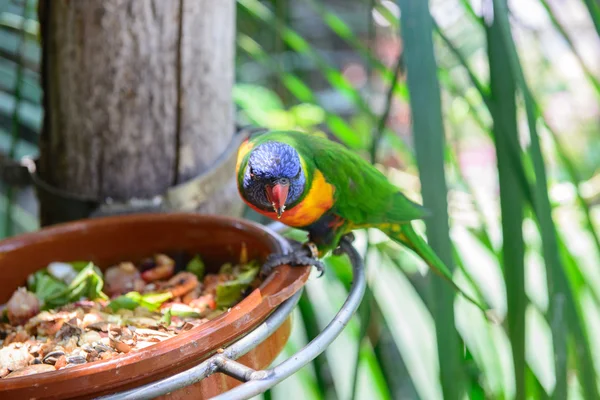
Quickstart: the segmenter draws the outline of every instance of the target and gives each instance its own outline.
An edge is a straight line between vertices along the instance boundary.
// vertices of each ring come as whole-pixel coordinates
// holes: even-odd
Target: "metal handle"
[[[272,369],[251,372],[250,368],[231,360],[218,366],[218,370],[246,383],[213,398],[213,400],[227,400],[246,399],[264,392],[295,373],[322,353],[341,333],[356,311],[360,304],[366,287],[366,282],[362,260],[355,248],[349,242],[341,241],[342,250],[350,257],[353,268],[354,279],[352,283],[349,295],[344,304],[334,318],[320,334],[297,353]]]
[[[295,373],[322,353],[339,336],[358,308],[365,292],[366,282],[362,259],[354,247],[348,242],[342,241],[340,245],[342,250],[350,259],[353,269],[353,280],[348,297],[338,313],[319,335],[294,355],[273,368],[265,370],[254,370],[236,361],[234,361],[255,347],[275,331],[287,318],[298,302],[302,292],[299,291],[283,303],[260,325],[247,335],[228,347],[221,353],[213,356],[200,364],[173,376],[130,390],[98,398],[103,400],[114,399],[151,399],[174,391],[193,384],[216,372],[222,372],[245,383],[213,398],[213,400],[228,400],[247,399],[264,392]]]

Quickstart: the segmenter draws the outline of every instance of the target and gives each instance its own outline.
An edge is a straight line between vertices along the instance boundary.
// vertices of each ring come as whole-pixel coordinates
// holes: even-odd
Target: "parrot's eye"
[[[252,180],[258,180],[258,177],[254,174],[254,170],[250,166],[249,173]]]
[[[289,185],[289,183],[290,183],[288,178],[283,178],[279,179],[279,182],[284,185]]]

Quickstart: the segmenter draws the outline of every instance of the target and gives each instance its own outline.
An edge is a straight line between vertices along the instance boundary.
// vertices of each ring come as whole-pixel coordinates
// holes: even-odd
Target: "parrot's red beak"
[[[272,205],[277,215],[279,219],[283,213],[285,209],[285,203],[287,199],[289,188],[289,184],[277,183],[273,185],[266,185],[265,187],[267,198]]]

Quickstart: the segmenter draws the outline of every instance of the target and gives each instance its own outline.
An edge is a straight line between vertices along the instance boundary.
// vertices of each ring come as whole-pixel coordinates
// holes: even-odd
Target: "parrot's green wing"
[[[392,185],[382,173],[369,163],[358,155],[341,146],[329,147],[326,142],[322,147],[317,144],[314,159],[316,166],[324,175],[327,180],[336,187],[336,198],[335,207],[338,214],[356,225],[375,225],[383,223],[401,223],[424,218],[428,213],[423,207],[413,202],[403,195],[396,186]]]
[[[421,219],[429,215],[426,209],[410,200],[401,193],[397,187],[391,184],[381,172],[357,154],[349,150],[342,145],[321,137],[294,132],[279,132],[275,139],[285,141],[296,148],[306,162],[321,171],[327,181],[335,187],[335,201],[334,212],[357,226],[377,225],[383,223],[402,223],[417,219]]]

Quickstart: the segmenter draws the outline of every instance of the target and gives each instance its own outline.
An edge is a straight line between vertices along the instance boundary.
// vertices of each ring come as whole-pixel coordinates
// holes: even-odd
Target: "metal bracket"
[[[297,304],[302,292],[300,291],[280,305],[264,322],[251,332],[219,353],[194,367],[170,377],[123,392],[97,398],[97,400],[153,399],[198,382],[216,372],[222,372],[244,383],[212,399],[215,400],[230,400],[247,399],[264,392],[295,373],[322,353],[341,333],[359,307],[366,288],[366,282],[362,259],[350,242],[342,241],[340,245],[342,251],[347,254],[352,264],[354,277],[348,297],[338,313],[319,335],[294,355],[273,368],[257,371],[235,361],[267,338],[286,320]]]

